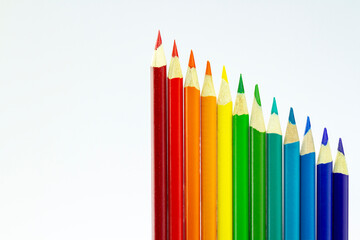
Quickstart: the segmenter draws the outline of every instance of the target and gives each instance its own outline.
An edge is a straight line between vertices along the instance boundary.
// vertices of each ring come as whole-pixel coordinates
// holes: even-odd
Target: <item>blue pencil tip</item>
[[[344,155],[345,155],[343,147],[342,140],[343,139],[339,138],[338,149],[338,151],[342,153]]]
[[[307,119],[305,131],[304,135],[308,134],[307,133],[311,128],[310,118],[308,116]]]
[[[290,111],[289,118],[289,122],[294,125],[296,124],[294,114],[293,108],[291,106]]]
[[[278,115],[278,111],[275,96],[273,99],[272,109],[271,110],[271,114],[275,114],[274,113],[277,115]]]
[[[322,145],[327,145],[328,143],[328,137],[327,130],[325,127],[324,130],[322,140]]]

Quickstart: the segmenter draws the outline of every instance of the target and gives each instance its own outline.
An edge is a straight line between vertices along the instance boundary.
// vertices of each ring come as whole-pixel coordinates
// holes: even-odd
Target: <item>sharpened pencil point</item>
[[[244,89],[242,77],[242,74],[240,74],[240,76],[238,88],[238,93],[244,93],[245,92]]]
[[[271,110],[271,114],[275,114],[278,115],[278,112],[277,105],[275,97],[273,99],[272,109]]]
[[[328,129],[324,128],[322,140],[322,145],[327,145],[328,141],[328,135],[327,130]]]
[[[290,109],[289,118],[289,122],[294,125],[296,124],[294,113],[292,106]]]
[[[206,75],[210,75],[211,76],[212,75],[211,70],[210,62],[208,60],[207,62],[206,71]]]
[[[342,140],[343,139],[339,138],[338,149],[338,151],[342,153],[344,155],[345,155],[343,147]]]
[[[309,130],[311,129],[311,125],[309,116],[308,115],[307,119],[305,131],[304,135],[306,135]]]
[[[227,83],[228,81],[228,80],[226,72],[225,66],[223,66],[222,75],[222,79],[224,79]]]
[[[172,57],[180,57],[178,55],[177,44],[176,46],[176,42],[174,39],[173,49],[172,53]]]
[[[190,68],[196,68],[195,63],[193,52],[191,49],[191,51],[188,65]]]
[[[159,29],[158,34],[157,40],[155,46],[155,51],[162,43],[162,39],[161,38],[160,31]]]
[[[261,102],[259,90],[258,84],[256,84],[255,87],[254,96],[259,106],[261,106]]]

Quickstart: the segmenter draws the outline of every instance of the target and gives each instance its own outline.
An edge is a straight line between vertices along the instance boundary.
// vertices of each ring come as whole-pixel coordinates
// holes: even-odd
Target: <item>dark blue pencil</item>
[[[349,192],[349,178],[347,166],[341,138],[339,140],[337,156],[336,159],[333,174],[333,236],[333,240],[348,240],[348,214]]]
[[[315,150],[311,128],[310,120],[307,116],[307,122],[304,136],[301,148],[300,155],[300,220],[300,240],[315,240],[315,175]]]
[[[332,159],[331,152],[328,139],[327,131],[325,127],[324,131],[320,150],[317,165],[317,240],[331,240],[332,234]]]

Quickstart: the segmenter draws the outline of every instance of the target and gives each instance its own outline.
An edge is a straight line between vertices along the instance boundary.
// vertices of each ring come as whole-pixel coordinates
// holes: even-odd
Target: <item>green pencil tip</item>
[[[244,93],[245,92],[244,89],[242,77],[242,74],[240,74],[240,76],[238,88],[238,93]]]
[[[258,84],[256,84],[255,89],[254,95],[257,102],[260,107],[261,105],[261,103],[259,91]]]
[[[273,99],[272,109],[271,110],[271,114],[275,114],[274,113],[277,115],[278,115],[278,111],[275,96]]]

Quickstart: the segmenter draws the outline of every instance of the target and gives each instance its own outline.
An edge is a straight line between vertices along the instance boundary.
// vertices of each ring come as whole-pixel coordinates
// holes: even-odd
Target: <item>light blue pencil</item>
[[[315,240],[315,160],[315,150],[311,127],[310,120],[307,116],[307,120],[305,132],[301,148],[300,157],[300,240]]]
[[[284,240],[299,240],[300,234],[300,149],[299,138],[294,115],[293,108],[290,109],[289,120],[285,134],[284,147]]]

